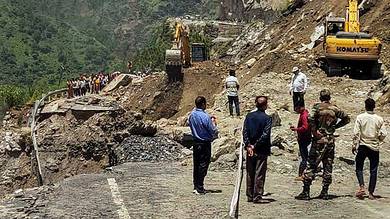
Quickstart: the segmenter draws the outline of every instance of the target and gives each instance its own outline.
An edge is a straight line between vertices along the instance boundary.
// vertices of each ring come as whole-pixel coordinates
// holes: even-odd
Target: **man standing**
[[[235,74],[235,70],[231,69],[229,72],[229,77],[226,79],[225,86],[227,90],[228,99],[229,107],[229,111],[231,116],[233,116],[233,104],[234,104],[236,111],[236,115],[239,116],[240,116],[240,109],[239,104],[238,91],[240,86],[237,78]]]
[[[300,102],[298,105],[297,110],[300,115],[297,127],[292,126],[289,128],[293,131],[296,131],[298,135],[298,142],[301,159],[300,165],[299,168],[299,173],[297,179],[297,180],[302,181],[303,179],[303,173],[306,168],[307,168],[308,154],[309,156],[308,147],[310,146],[311,140],[311,132],[308,120],[309,114],[308,110],[306,110],[304,105]]]
[[[303,183],[304,184],[302,193],[295,197],[296,199],[303,200],[310,200],[310,187],[315,175],[319,162],[322,162],[323,166],[323,186],[319,198],[324,199],[329,199],[328,191],[332,180],[332,173],[335,150],[335,138],[334,134],[335,130],[344,126],[350,122],[349,116],[335,105],[330,102],[331,98],[330,90],[325,89],[320,92],[320,98],[321,102],[314,105],[309,117],[309,122],[313,136],[311,148],[309,154],[309,168],[305,171]]]
[[[366,112],[357,116],[354,128],[354,145],[351,151],[355,154],[357,149],[356,160],[356,174],[360,187],[356,194],[357,198],[362,198],[366,194],[363,173],[364,160],[368,157],[370,164],[370,178],[368,192],[369,190],[369,200],[377,199],[374,195],[377,179],[377,173],[379,161],[379,147],[385,138],[387,134],[385,129],[384,122],[383,118],[375,114],[374,111],[376,103],[373,99],[369,98],[365,102],[365,106]]]
[[[263,194],[267,168],[267,159],[271,151],[271,137],[272,118],[265,113],[268,106],[268,98],[264,96],[258,96],[256,99],[256,103],[257,111],[252,112],[247,115],[244,123],[243,136],[245,147],[247,151],[246,165],[247,175],[247,191],[246,191],[248,202],[259,203],[267,203],[270,202],[262,199]]]
[[[295,112],[299,102],[301,102],[304,106],[304,96],[306,92],[308,85],[308,83],[306,75],[303,73],[301,71],[298,67],[294,67],[292,71],[293,73],[290,85],[290,95],[294,96],[293,97],[293,109]]]
[[[206,99],[202,96],[198,96],[195,101],[196,108],[192,112],[189,117],[189,124],[195,143],[193,147],[193,174],[194,194],[205,194],[204,183],[204,179],[207,174],[208,168],[210,163],[211,155],[211,142],[216,138],[217,134],[217,126],[216,122],[215,117],[211,117],[205,112],[206,106]]]

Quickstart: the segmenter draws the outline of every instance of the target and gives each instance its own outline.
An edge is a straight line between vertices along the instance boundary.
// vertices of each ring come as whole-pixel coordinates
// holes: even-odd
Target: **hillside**
[[[143,48],[145,44],[152,38],[156,28],[162,23],[167,16],[179,16],[187,14],[195,14],[208,7],[210,3],[190,0],[173,3],[176,1],[130,1],[126,0],[96,1],[79,0],[71,1],[59,0],[51,1],[43,0],[29,1],[17,0],[13,1],[1,0],[0,5],[0,81],[4,84],[11,84],[27,86],[31,86],[42,81],[42,83],[55,84],[70,76],[76,76],[80,73],[91,73],[99,71],[125,70],[126,63],[129,58],[135,56],[137,51]],[[206,10],[206,14],[214,14],[213,9]]]

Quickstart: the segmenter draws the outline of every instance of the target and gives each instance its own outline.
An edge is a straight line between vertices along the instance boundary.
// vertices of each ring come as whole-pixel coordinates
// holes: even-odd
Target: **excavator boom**
[[[347,9],[346,18],[345,31],[348,32],[359,33],[360,31],[360,24],[359,19],[360,21],[358,5],[358,0],[349,0],[349,5]]]

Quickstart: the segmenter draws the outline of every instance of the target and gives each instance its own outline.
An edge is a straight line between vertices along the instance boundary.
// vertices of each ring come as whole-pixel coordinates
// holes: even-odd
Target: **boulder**
[[[281,126],[281,119],[278,112],[277,111],[271,114],[272,120],[272,127]]]
[[[218,158],[226,154],[232,153],[236,150],[237,146],[237,142],[234,142],[234,143],[225,137],[221,137],[223,138],[218,139],[213,142],[212,149],[212,156],[211,160],[214,161],[218,160]],[[238,144],[239,146],[239,141]]]
[[[103,90],[103,92],[110,92],[116,89],[117,89],[122,86],[126,86],[130,84],[132,81],[132,76],[129,74],[121,74],[118,76],[106,86]]]
[[[256,62],[257,61],[256,58],[252,58],[245,63],[248,68],[254,67],[253,66]]]

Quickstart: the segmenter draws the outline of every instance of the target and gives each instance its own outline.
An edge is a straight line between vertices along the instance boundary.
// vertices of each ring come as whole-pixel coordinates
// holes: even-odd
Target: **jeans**
[[[238,96],[228,96],[229,108],[230,115],[233,116],[233,104],[234,104],[236,111],[236,115],[239,116],[240,116],[240,111],[239,100]]]
[[[299,103],[302,103],[304,106],[305,101],[304,103],[304,93],[302,92],[293,92],[293,108],[294,106],[293,110],[296,111],[296,109]]]
[[[370,178],[368,191],[371,193],[374,193],[376,185],[377,179],[377,174],[379,162],[379,152],[371,149],[366,146],[362,145],[360,145],[358,149],[358,153],[357,153],[355,161],[356,161],[356,174],[360,186],[364,186],[363,168],[365,159],[368,157],[368,158],[370,162]]]
[[[211,142],[196,142],[194,146],[193,147],[193,179],[194,189],[195,189],[199,192],[203,192],[204,190],[204,180],[207,174],[208,169],[211,159]]]
[[[309,155],[309,151],[308,146],[310,145],[311,141],[311,140],[300,140],[298,141],[300,154],[301,158],[301,161],[299,167],[299,176],[302,176],[303,174],[303,173],[307,167],[307,164]]]

